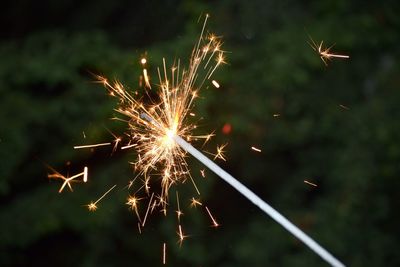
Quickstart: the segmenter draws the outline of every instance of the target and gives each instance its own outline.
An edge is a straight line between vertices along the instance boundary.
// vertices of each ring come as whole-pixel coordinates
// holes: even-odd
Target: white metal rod
[[[273,219],[305,244],[323,259],[332,266],[337,267],[342,267],[346,266],[337,259],[325,249],[282,215],[236,179],[228,173],[183,139],[179,135],[174,135],[173,138],[177,144],[201,162],[217,175],[233,187]]]

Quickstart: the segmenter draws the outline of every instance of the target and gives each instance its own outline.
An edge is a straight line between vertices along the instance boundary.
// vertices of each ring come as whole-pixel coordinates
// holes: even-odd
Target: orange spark
[[[202,205],[202,204],[199,200],[194,198],[193,196],[190,200],[191,201],[190,206],[191,207],[197,207],[197,205],[203,206]]]
[[[134,196],[128,196],[127,201],[125,204],[129,206],[130,209],[134,211],[137,216],[138,220],[141,221],[140,218],[138,210],[138,202],[140,199]]]
[[[212,80],[212,84],[217,88],[220,88],[220,86],[218,82],[214,80]]]
[[[90,145],[84,145],[78,146],[74,146],[74,149],[90,148],[96,147],[103,146],[111,145],[111,143],[107,142],[109,143],[102,143]]]
[[[252,150],[257,152],[261,152],[261,149],[257,148],[253,146],[251,148]]]
[[[215,219],[212,215],[207,206],[205,206],[205,208],[208,214],[212,221],[212,226],[214,227],[218,227],[219,225]]]
[[[98,208],[96,204],[92,202],[87,205],[89,211],[96,211]]]
[[[226,161],[225,155],[224,152],[225,154],[224,148],[228,145],[227,143],[219,146],[217,146],[217,153],[215,155],[214,160],[218,158],[223,159],[221,160]]]
[[[142,225],[143,228],[146,222],[147,217],[149,212],[152,200],[154,196],[154,194],[153,192],[150,198],[150,199],[145,215]]]
[[[130,145],[122,146],[121,149],[122,150],[131,148],[137,146],[137,144],[132,144]]]
[[[179,238],[179,240],[178,241],[180,246],[181,246],[185,238],[189,237],[185,235],[184,234],[181,226],[179,223],[178,227],[178,231],[177,234]]]
[[[147,88],[151,88],[151,86],[149,76],[147,72],[147,70],[145,67],[143,70],[143,74],[145,82],[145,84]]]
[[[163,265],[167,264],[166,263],[166,243],[163,243],[163,257],[162,262],[163,260]]]
[[[183,214],[183,213],[180,208],[179,197],[178,191],[176,191],[176,195],[177,205],[178,209],[176,210],[178,222],[180,222],[180,218]]]
[[[88,167],[85,166],[84,168],[83,181],[84,182],[86,183],[88,179]]]
[[[321,59],[327,67],[327,61],[332,59],[333,58],[342,58],[346,59],[350,57],[348,55],[344,55],[332,53],[330,52],[331,48],[333,48],[334,45],[331,46],[327,48],[323,48],[323,41],[321,41],[319,45],[312,39],[310,35],[309,36],[311,42],[312,43],[308,42],[312,49],[318,53]]]
[[[97,204],[99,202],[110,192],[117,186],[115,185],[113,186],[107,191],[98,199],[94,202],[91,202],[87,205],[86,205],[89,210],[90,211],[94,211],[98,209]]]
[[[304,183],[311,185],[315,187],[317,187],[317,184],[310,182],[306,180],[304,180]]]
[[[87,180],[88,167],[84,167],[84,171],[75,175],[71,176],[72,177],[67,177],[61,174],[51,167],[49,166],[46,167],[50,168],[54,173],[52,174],[48,174],[48,178],[51,179],[59,179],[64,180],[64,181],[60,188],[58,192],[61,193],[67,185],[71,192],[73,191],[71,184],[73,182],[78,182],[73,180],[81,176],[83,176],[83,181],[86,182],[85,179]]]

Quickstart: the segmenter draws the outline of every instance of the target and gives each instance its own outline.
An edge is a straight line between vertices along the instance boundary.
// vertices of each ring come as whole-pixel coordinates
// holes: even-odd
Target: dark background
[[[189,237],[179,248],[175,216],[152,215],[142,234],[138,234],[135,216],[125,204],[127,193],[124,187],[134,174],[128,162],[136,159],[134,152],[110,154],[112,149],[74,150],[73,145],[109,141],[113,138],[105,128],[121,134],[126,125],[111,120],[115,103],[100,85],[92,82],[94,73],[117,79],[137,90],[141,56],[147,54],[152,77],[156,77],[156,68],[164,57],[170,62],[177,58],[187,59],[201,28],[200,15],[211,14],[208,28],[223,38],[228,63],[214,75],[222,87],[204,89],[194,111],[204,118],[198,133],[206,133],[216,129],[217,138],[205,147],[212,151],[216,144],[228,142],[226,163],[217,161],[226,169],[349,266],[400,266],[400,221],[399,217],[400,131],[400,64],[400,25],[398,1],[353,1],[341,0],[309,1],[177,1],[16,1],[1,4],[0,16],[0,266],[160,266],[162,242],[167,242],[167,266],[325,266],[320,258],[217,177],[208,172],[205,180],[199,175],[201,165],[192,158],[187,159],[202,193],[201,198],[210,208],[222,227],[210,228],[210,220],[202,209],[188,209],[188,197],[193,194],[192,185],[185,184],[178,187],[185,211],[182,224]],[[48,170],[43,162],[47,163],[63,173],[78,173],[87,165],[90,171],[90,183],[75,185],[73,194],[67,190],[58,195],[59,182],[47,180]],[[350,60],[334,60],[327,68],[308,44],[307,31],[317,40],[336,45],[333,50],[350,55]],[[83,206],[98,197],[115,183],[119,186],[99,204],[99,210],[92,214]],[[232,126],[231,132],[225,135],[221,130],[226,123]],[[262,149],[262,153],[256,153],[249,148],[254,145]],[[318,188],[305,184],[304,179],[317,183]]]

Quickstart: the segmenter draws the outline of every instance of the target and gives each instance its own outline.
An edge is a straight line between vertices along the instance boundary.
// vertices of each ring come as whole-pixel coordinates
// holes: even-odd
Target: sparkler
[[[180,61],[169,70],[166,66],[166,62],[163,58],[163,70],[157,69],[160,83],[159,102],[151,100],[152,104],[147,104],[136,99],[118,81],[110,82],[105,77],[97,76],[98,80],[109,90],[110,95],[117,97],[120,101],[116,111],[127,117],[128,130],[126,134],[129,140],[121,149],[135,148],[138,153],[138,159],[132,163],[134,167],[143,178],[143,186],[148,195],[151,195],[146,212],[141,226],[144,226],[148,215],[156,206],[160,206],[165,215],[168,202],[168,193],[172,185],[185,182],[189,177],[197,192],[198,190],[192,178],[185,158],[188,152],[212,171],[300,240],[332,266],[340,267],[344,265],[327,251],[249,189],[192,146],[189,142],[201,139],[207,141],[213,134],[198,136],[191,135],[196,125],[187,122],[187,118],[198,95],[198,91],[206,80],[210,79],[217,68],[225,62],[220,39],[213,35],[203,35],[208,16],[204,22],[200,37],[192,52],[187,69],[181,69]],[[322,49],[322,43],[318,46],[313,42],[324,63],[332,57],[348,58],[348,56],[329,53],[331,47],[327,49]],[[150,192],[150,181],[154,175],[161,176],[161,194]],[[182,214],[179,205],[179,199],[177,194],[178,237],[180,246],[187,236],[183,231],[179,219]],[[219,158],[225,160],[224,149],[227,144],[217,147],[217,153],[213,154],[214,159]],[[133,197],[127,202],[136,213],[137,199]],[[215,226],[219,226],[207,207],[205,208]],[[97,202],[113,189],[113,187],[96,202],[88,205],[95,210]],[[197,199],[192,198],[192,206],[202,205]],[[149,80],[147,70],[144,74],[146,81],[146,88],[151,88],[147,84]],[[199,75],[202,68],[206,72],[204,76]],[[165,243],[162,251],[165,258]]]

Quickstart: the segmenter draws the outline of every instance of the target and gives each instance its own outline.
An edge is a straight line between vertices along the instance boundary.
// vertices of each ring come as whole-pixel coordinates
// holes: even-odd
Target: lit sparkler
[[[334,45],[331,46],[327,48],[323,48],[323,41],[321,41],[319,45],[309,36],[311,43],[309,41],[309,45],[313,48],[312,49],[318,53],[321,59],[327,67],[327,61],[331,60],[333,58],[337,58],[348,59],[349,57],[348,55],[344,55],[332,53],[330,51],[333,47]]]
[[[221,41],[215,35],[209,35],[205,37],[204,32],[207,16],[203,25],[200,37],[192,52],[187,69],[181,69],[180,61],[170,69],[167,69],[165,59],[163,59],[163,69],[158,71],[160,85],[159,98],[157,102],[149,105],[134,98],[118,81],[111,83],[105,78],[98,76],[98,80],[108,89],[111,95],[119,98],[119,105],[116,111],[127,117],[128,129],[127,135],[130,141],[123,148],[134,147],[138,153],[138,158],[133,164],[135,168],[144,178],[144,187],[148,195],[151,195],[143,221],[141,225],[144,226],[148,215],[157,204],[165,214],[168,203],[168,193],[172,185],[185,182],[189,177],[198,193],[197,188],[191,176],[185,159],[188,152],[243,195],[315,252],[331,265],[340,267],[344,265],[297,227],[241,183],[192,146],[189,142],[201,139],[209,139],[212,135],[194,136],[191,132],[197,127],[186,120],[198,95],[198,91],[206,80],[210,79],[217,68],[224,63],[224,53],[221,49]],[[150,192],[150,179],[155,175],[161,176],[161,194]],[[323,50],[321,42],[320,46],[316,47],[323,61],[335,57],[347,58],[347,56],[328,53],[330,48]],[[226,144],[217,147],[217,153],[213,154],[214,159],[219,158],[225,161],[224,150]],[[180,245],[186,237],[179,222],[177,233]],[[219,225],[206,207],[207,212],[212,220],[215,227]],[[178,208],[178,222],[181,215],[177,194]],[[206,70],[204,76],[198,71],[202,69]],[[193,205],[200,205],[194,198]]]

